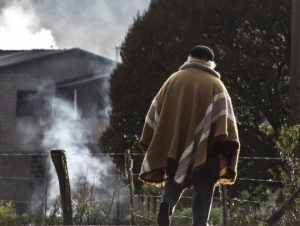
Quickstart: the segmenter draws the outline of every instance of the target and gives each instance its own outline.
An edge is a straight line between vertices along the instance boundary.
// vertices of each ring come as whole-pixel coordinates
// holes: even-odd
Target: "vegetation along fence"
[[[15,163],[14,167],[22,167],[17,164],[22,164],[21,158],[30,165],[29,169],[13,172],[0,172],[0,200],[0,225],[26,225],[30,223],[38,225],[42,224],[51,225],[60,224],[135,225],[151,225],[155,224],[161,196],[161,189],[142,185],[137,179],[139,172],[133,172],[133,161],[143,158],[144,154],[132,153],[127,149],[124,153],[96,154],[90,154],[100,162],[110,161],[110,155],[119,155],[124,157],[124,169],[111,167],[102,175],[97,175],[87,172],[82,176],[73,177],[68,174],[72,169],[72,162],[68,162],[64,150],[53,150],[50,154],[32,153],[0,153],[0,159],[2,163],[9,159],[13,159]],[[221,186],[216,189],[210,219],[210,225],[299,225],[299,199],[300,189],[298,184],[287,186],[287,182],[270,178],[262,179],[258,174],[256,178],[238,177],[236,185],[228,187]],[[192,219],[191,205],[192,191],[188,188],[183,195],[172,218],[173,225],[188,225]],[[257,167],[267,161],[280,162],[291,161],[300,163],[300,158],[287,159],[264,157],[240,157],[240,162],[247,161],[257,162]],[[282,194],[286,186],[290,189],[288,198]],[[77,157],[84,159],[84,155],[77,154]],[[77,168],[82,167],[77,164]]]

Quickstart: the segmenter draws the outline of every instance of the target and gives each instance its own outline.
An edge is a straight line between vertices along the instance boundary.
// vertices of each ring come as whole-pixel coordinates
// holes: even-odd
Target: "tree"
[[[242,149],[240,155],[249,156],[278,156],[273,138],[279,134],[280,128],[287,120],[287,94],[290,54],[290,1],[282,0],[192,0],[187,1],[175,0],[158,0],[151,3],[148,11],[141,16],[137,16],[134,23],[128,32],[121,48],[121,54],[123,63],[119,64],[111,76],[110,85],[110,94],[112,102],[112,111],[110,117],[110,125],[100,140],[101,149],[108,152],[122,152],[128,147],[134,152],[141,152],[137,145],[147,111],[152,99],[162,84],[172,72],[176,71],[185,60],[190,48],[197,44],[203,44],[209,46],[214,50],[218,66],[217,70],[221,72],[222,78],[231,95],[238,122]],[[276,168],[272,162],[261,164],[247,161],[240,164],[240,175],[244,177],[250,176],[254,172],[256,177],[260,174],[264,177],[269,178],[274,176],[268,173],[270,168]],[[138,172],[142,159],[135,159],[135,172]],[[116,155],[115,160],[119,165],[123,164],[123,159]],[[251,189],[251,185],[238,184],[243,188]],[[268,134],[264,128],[268,128]]]
[[[289,121],[291,125],[298,124],[300,121],[299,110],[300,112],[299,90],[300,68],[299,60],[300,54],[299,56],[300,46],[300,31],[299,27],[300,27],[299,21],[300,17],[300,1],[294,0],[292,0],[293,4],[292,23],[292,33],[291,31],[292,39],[292,43],[291,64],[290,77],[289,90],[290,110]],[[300,151],[298,150],[298,151],[300,155]]]
[[[294,150],[298,150],[299,146],[300,129],[300,125],[295,125],[290,127],[286,126],[282,127],[280,134],[276,140],[276,147],[278,151],[284,160],[289,171],[281,170],[281,179],[284,183],[284,187],[281,192],[282,197],[283,195],[284,201],[278,207],[273,210],[271,214],[267,217],[265,221],[270,225],[274,225],[279,223],[279,225],[295,225],[299,222],[300,218],[299,214],[300,208],[300,169],[300,158],[296,159],[298,153]]]

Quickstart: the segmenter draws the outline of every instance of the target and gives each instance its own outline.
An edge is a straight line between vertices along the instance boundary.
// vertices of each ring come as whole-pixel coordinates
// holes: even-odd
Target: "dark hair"
[[[190,54],[188,54],[192,57],[207,61],[213,61],[214,59],[214,54],[212,50],[209,47],[201,45],[197,45],[190,50]]]

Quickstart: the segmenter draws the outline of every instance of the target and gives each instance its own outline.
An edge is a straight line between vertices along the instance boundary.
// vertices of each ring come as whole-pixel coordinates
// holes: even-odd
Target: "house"
[[[43,156],[47,150],[43,150],[43,145],[41,144],[43,127],[40,122],[41,117],[49,117],[44,111],[43,98],[35,98],[41,93],[45,93],[45,90],[54,90],[53,95],[63,97],[72,102],[76,111],[81,110],[89,141],[89,145],[96,146],[97,140],[101,132],[105,127],[108,121],[106,112],[108,97],[105,91],[110,73],[116,65],[115,61],[90,53],[80,49],[68,49],[64,50],[34,50],[8,51],[0,50],[0,200],[12,200],[21,209],[27,208],[32,198],[32,192],[38,184],[43,184],[45,180],[45,159]]]

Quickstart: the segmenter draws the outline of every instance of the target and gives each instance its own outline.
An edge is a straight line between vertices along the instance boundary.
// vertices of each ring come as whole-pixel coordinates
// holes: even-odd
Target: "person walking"
[[[192,211],[193,215],[193,226],[206,226],[208,220],[215,186],[221,184],[230,185],[235,182],[237,174],[237,166],[240,146],[236,121],[230,97],[224,85],[220,79],[220,74],[215,70],[214,53],[208,46],[199,45],[191,48],[187,61],[174,73],[166,80],[153,100],[146,116],[145,123],[139,143],[141,147],[146,153],[140,170],[139,179],[146,183],[158,186],[164,186],[157,221],[160,226],[169,226],[171,216],[179,199],[185,188],[193,187]]]

